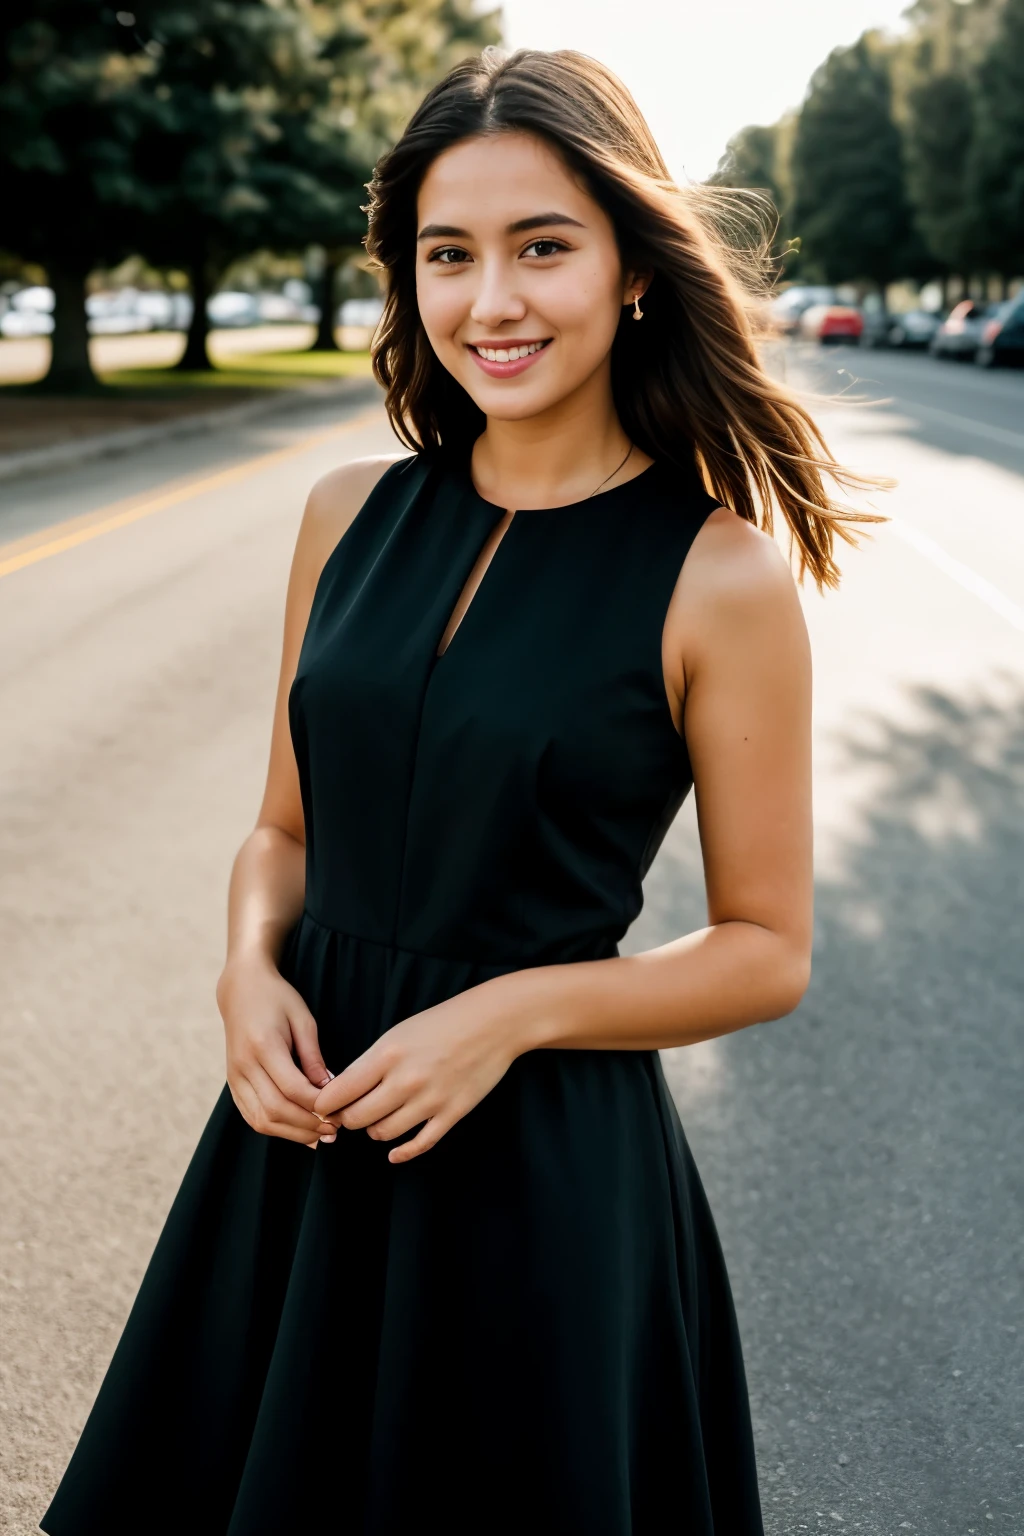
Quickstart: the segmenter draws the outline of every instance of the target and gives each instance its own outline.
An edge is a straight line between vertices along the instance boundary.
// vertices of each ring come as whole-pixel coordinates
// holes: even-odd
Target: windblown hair
[[[644,298],[645,323],[634,325],[625,309],[612,347],[612,396],[625,433],[650,457],[698,468],[713,495],[744,518],[772,532],[774,511],[781,511],[792,532],[800,575],[809,570],[819,588],[838,585],[835,537],[855,543],[854,524],[882,521],[874,514],[851,510],[831,500],[825,481],[847,490],[879,484],[838,465],[806,407],[763,368],[757,351],[757,318],[771,279],[766,241],[760,250],[728,234],[736,225],[736,193],[705,185],[675,185],[635,101],[617,77],[600,63],[574,51],[488,50],[457,65],[426,97],[395,146],[382,157],[369,184],[367,251],[386,278],[386,305],[372,347],[373,364],[395,432],[413,450],[467,450],[486,425],[482,412],[434,355],[416,309],[416,200],[424,176],[437,155],[466,138],[510,131],[532,132],[554,149],[612,220],[624,266],[655,274]]]

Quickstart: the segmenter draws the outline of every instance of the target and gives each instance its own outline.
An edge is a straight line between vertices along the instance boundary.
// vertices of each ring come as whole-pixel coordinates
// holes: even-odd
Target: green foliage
[[[731,138],[709,182],[714,185],[750,192],[759,195],[737,210],[741,224],[740,238],[759,249],[768,246],[781,271],[784,262],[787,275],[792,275],[798,263],[797,253],[792,250],[787,217],[788,208],[787,123],[768,125],[749,125]]]
[[[1024,0],[1004,0],[989,44],[981,60],[977,75],[977,108],[974,134],[968,161],[968,176],[978,244],[983,267],[1005,276],[1024,271]]]
[[[327,251],[330,271],[362,241],[366,184],[377,156],[390,142],[425,90],[456,60],[499,38],[495,15],[478,16],[472,0],[128,0],[131,12],[88,0],[7,0],[0,16],[0,248],[45,268],[57,293],[53,383],[93,388],[82,305],[87,273],[137,253],[155,267],[187,270],[196,306],[185,361],[192,368],[209,366],[205,345],[205,299],[232,260],[255,250],[297,251],[316,243]]]
[[[984,48],[990,37],[994,10],[993,0],[976,0],[967,6],[956,0],[920,0],[911,13],[913,28],[897,56],[898,111],[903,132],[908,194],[925,244],[939,271],[969,271],[980,255],[978,208],[971,182],[970,162],[978,109],[977,70]]]
[[[0,244],[26,259],[48,265],[57,250],[65,264],[86,271],[99,259],[114,261],[126,252],[134,218],[155,206],[155,193],[140,174],[137,145],[162,109],[145,87],[155,63],[105,7],[90,0],[7,0],[0,19]]]
[[[791,121],[745,129],[735,137],[712,180],[727,185],[766,188],[782,213],[781,233],[800,239],[806,273],[833,281],[884,283],[899,277],[1000,274],[1004,279],[1024,272],[1024,0],[919,0],[907,10],[908,32],[889,42],[869,32],[852,48],[836,50],[816,73],[791,135]]]
[[[813,77],[797,126],[792,152],[793,221],[809,266],[829,282],[867,281],[879,286],[920,272],[924,259],[905,188],[902,137],[893,116],[890,63],[886,48],[874,34],[865,34],[854,46],[835,50]]]

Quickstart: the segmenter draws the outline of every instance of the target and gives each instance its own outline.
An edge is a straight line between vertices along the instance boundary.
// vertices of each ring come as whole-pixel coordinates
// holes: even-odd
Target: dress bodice
[[[714,502],[695,475],[659,462],[620,486],[566,507],[516,511],[448,648],[438,657],[440,639],[479,553],[505,512],[476,492],[467,464],[424,453],[398,462],[383,474],[321,572],[288,701],[307,826],[306,909],[320,924],[401,950],[504,967],[611,954],[641,907],[641,881],[693,780],[684,743],[673,725],[663,679],[661,632],[682,561]]]

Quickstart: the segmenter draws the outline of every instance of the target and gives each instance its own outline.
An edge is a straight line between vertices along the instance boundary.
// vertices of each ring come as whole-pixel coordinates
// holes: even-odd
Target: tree
[[[320,343],[333,346],[334,279],[339,262],[359,247],[366,226],[361,207],[372,166],[424,92],[453,62],[498,37],[495,15],[478,15],[473,0],[127,0],[135,9],[115,12],[93,0],[8,0],[0,25],[0,247],[45,267],[58,298],[49,385],[71,389],[94,387],[84,309],[85,280],[91,270],[137,252],[157,267],[185,269],[191,276],[193,315],[181,367],[207,368],[207,301],[230,262],[256,248],[293,252],[318,243],[326,252]]]
[[[978,116],[977,74],[979,62],[990,39],[994,14],[993,0],[974,0],[966,5],[956,0],[919,0],[909,13],[912,29],[896,56],[896,110],[903,134],[908,195],[926,248],[944,278],[950,273],[968,274],[973,270],[984,243],[985,218],[972,189],[971,160]]]
[[[319,116],[326,125],[342,124],[350,135],[343,169],[359,179],[358,192],[347,205],[345,219],[327,219],[311,234],[311,242],[322,246],[324,257],[320,281],[320,321],[313,347],[317,350],[336,349],[334,326],[337,278],[340,267],[360,249],[366,225],[360,206],[365,199],[365,184],[378,157],[393,143],[425,92],[459,60],[501,40],[499,12],[480,13],[474,0],[313,0],[309,20],[320,42],[320,56],[331,63],[330,86]]]
[[[84,300],[87,275],[99,263],[113,263],[129,253],[139,218],[154,206],[154,191],[137,172],[137,144],[162,113],[162,104],[139,88],[153,69],[153,61],[111,11],[92,0],[7,0],[0,22],[0,246],[45,269],[56,298],[50,367],[44,384],[50,389],[74,391],[97,387],[89,358]]]
[[[798,119],[792,151],[793,227],[809,265],[828,282],[866,282],[881,287],[903,276],[921,275],[926,266],[925,253],[917,236],[905,188],[902,140],[893,116],[890,68],[885,46],[876,34],[866,33],[852,47],[836,49],[815,73]]]
[[[748,227],[740,233],[758,248],[767,240],[776,263],[792,269],[798,258],[792,248],[788,230],[788,169],[786,161],[788,123],[785,119],[769,126],[748,125],[731,138],[715,171],[708,179],[710,184],[760,193],[762,198],[747,209],[739,209],[741,220]]]
[[[317,115],[329,92],[329,61],[322,58],[304,10],[266,0],[194,0],[190,5],[155,5],[146,17],[146,46],[159,62],[145,86],[165,108],[157,130],[139,146],[140,165],[149,185],[157,189],[155,207],[139,231],[138,250],[156,265],[182,267],[189,275],[194,306],[180,368],[209,369],[207,302],[228,265],[240,256],[256,248],[293,249],[303,246],[323,221],[344,221],[358,195],[358,177],[349,173],[345,129]]]
[[[998,12],[995,30],[977,70],[978,111],[975,132],[968,160],[968,176],[972,204],[983,233],[979,239],[979,255],[984,266],[1003,277],[1004,291],[1007,278],[1024,270],[1024,0],[1004,0]]]

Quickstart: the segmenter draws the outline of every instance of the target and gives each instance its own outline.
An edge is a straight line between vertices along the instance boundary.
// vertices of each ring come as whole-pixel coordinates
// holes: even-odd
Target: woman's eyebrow
[[[560,226],[569,225],[580,228],[584,227],[580,222],[565,214],[557,212],[547,212],[525,217],[506,226],[506,234],[516,234],[543,227]],[[424,227],[417,237],[418,241],[443,237],[460,238],[468,238],[470,232],[460,227],[438,224],[431,224]]]

